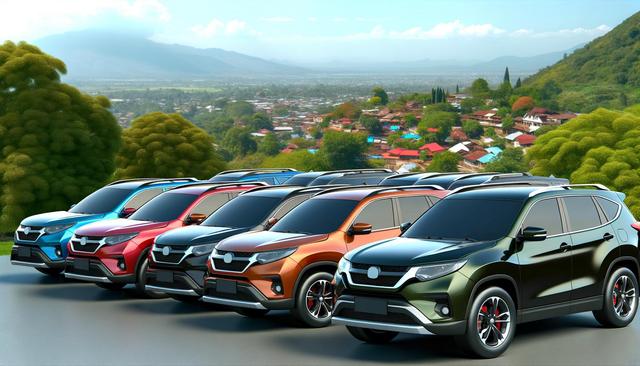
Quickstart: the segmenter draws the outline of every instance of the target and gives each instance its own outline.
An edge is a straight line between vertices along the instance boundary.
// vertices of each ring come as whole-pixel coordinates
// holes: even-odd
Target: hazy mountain
[[[298,67],[288,66],[230,51],[215,48],[203,49],[179,45],[166,44],[154,42],[143,37],[110,32],[94,31],[77,31],[47,37],[34,42],[40,48],[65,62],[68,70],[68,79],[151,79],[158,80],[167,79],[171,80],[229,78],[277,75],[306,72]]]

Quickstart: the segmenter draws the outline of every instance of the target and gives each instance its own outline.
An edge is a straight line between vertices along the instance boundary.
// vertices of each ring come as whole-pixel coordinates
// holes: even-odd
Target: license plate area
[[[88,271],[89,269],[89,259],[85,258],[75,258],[73,264],[74,269],[85,271]]]
[[[219,279],[217,280],[216,281],[216,291],[222,293],[232,294],[236,294],[237,292],[237,282],[235,281],[227,280],[223,279]]]
[[[19,257],[26,258],[30,258],[31,256],[31,248],[27,247],[18,247],[17,250],[18,251],[17,253]]]
[[[174,278],[173,273],[172,271],[158,271],[156,274],[156,278],[158,282],[171,283],[173,283]]]
[[[387,306],[388,304],[386,299],[381,299],[361,297],[356,297],[354,300],[354,307],[356,312],[368,313],[372,314],[383,315],[388,315]]]

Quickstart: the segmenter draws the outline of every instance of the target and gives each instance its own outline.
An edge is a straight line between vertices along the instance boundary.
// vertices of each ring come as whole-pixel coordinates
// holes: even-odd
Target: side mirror
[[[412,223],[410,222],[405,222],[400,225],[400,229],[401,233],[403,233],[407,231],[412,225]]]
[[[132,215],[136,210],[136,208],[131,207],[127,207],[122,210],[119,216],[122,218],[126,218]]]
[[[523,241],[544,241],[547,237],[547,232],[545,229],[536,227],[526,227],[520,232],[519,238]]]
[[[186,222],[188,225],[195,224],[199,224],[205,220],[206,219],[206,215],[205,214],[195,213],[191,213],[187,218]]]
[[[265,230],[267,230],[274,226],[279,220],[275,217],[272,217],[268,219],[265,225]]]
[[[348,232],[348,235],[352,236],[357,235],[366,235],[371,233],[372,231],[372,225],[367,223],[354,223]]]

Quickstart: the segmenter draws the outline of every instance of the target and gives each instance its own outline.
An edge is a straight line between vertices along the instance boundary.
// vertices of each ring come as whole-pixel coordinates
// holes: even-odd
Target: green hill
[[[640,12],[637,12],[605,35],[594,40],[553,65],[542,70],[525,80],[524,84],[525,88],[544,89],[549,82],[554,81],[563,91],[558,97],[558,103],[560,108],[586,112],[594,109],[599,106],[604,106],[614,108],[622,108],[628,105],[640,102],[640,95],[638,91],[640,84]]]

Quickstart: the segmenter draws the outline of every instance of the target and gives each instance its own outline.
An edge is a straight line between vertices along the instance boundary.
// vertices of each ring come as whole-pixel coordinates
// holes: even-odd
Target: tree
[[[506,67],[503,79],[503,83],[509,83],[507,84],[511,85],[509,71],[508,67]]]
[[[517,80],[514,88],[520,88],[522,86],[522,82],[520,77],[519,76]]]
[[[225,106],[225,113],[233,118],[238,119],[251,116],[255,111],[254,107],[251,103],[244,101],[237,101],[235,102],[227,103]]]
[[[535,103],[532,97],[528,96],[520,96],[512,105],[512,109],[511,107],[512,112],[516,113],[517,114],[522,114],[535,106]]]
[[[359,121],[362,125],[365,128],[373,135],[380,135],[383,131],[383,127],[380,121],[376,117],[367,115],[361,115]]]
[[[333,108],[335,109],[332,114],[334,118],[346,118],[355,119],[359,117],[361,110],[352,102],[345,102]]]
[[[0,48],[0,232],[9,232],[14,230],[22,218],[39,212],[69,209],[69,205],[103,185],[111,176],[115,168],[115,157],[121,143],[120,128],[109,111],[110,103],[106,97],[92,97],[61,81],[60,76],[66,73],[66,66],[62,61],[25,42],[18,43],[6,42]]]
[[[488,83],[485,79],[479,78],[475,80],[474,80],[470,88],[470,92],[473,97],[475,98],[479,98],[484,99],[488,97],[490,93],[490,89]]]
[[[335,131],[327,131],[324,136],[322,145],[317,154],[321,157],[326,168],[331,170],[338,169],[344,169],[365,168],[369,166],[366,155],[368,148],[366,140],[366,135],[354,133],[347,133]]]
[[[501,126],[503,131],[507,132],[513,128],[515,124],[515,122],[511,115],[508,115],[504,117],[503,116]]]
[[[455,153],[447,151],[439,153],[435,155],[430,165],[426,169],[427,172],[458,172],[458,164],[460,160],[462,160],[461,156]]]
[[[273,130],[273,125],[270,117],[263,112],[259,112],[252,115],[249,119],[245,124],[247,127],[253,131],[257,131],[263,129]]]
[[[479,122],[470,120],[463,122],[462,128],[466,135],[471,138],[476,138],[480,137],[483,133],[483,129]]]
[[[540,99],[543,101],[549,101],[554,99],[558,97],[562,91],[562,90],[556,81],[552,80],[548,80],[543,86],[540,92]]]
[[[227,131],[223,140],[222,145],[228,150],[236,157],[242,157],[248,154],[255,152],[257,149],[257,143],[252,137],[249,130],[245,128],[235,127]]]
[[[123,145],[116,159],[117,165],[115,176],[119,179],[139,177],[188,177],[209,178],[225,168],[225,164],[215,150],[212,139],[203,129],[198,128],[179,114],[167,114],[160,112],[154,112],[142,116],[134,120],[129,128],[123,132]]]
[[[279,142],[277,137],[274,133],[270,133],[263,137],[258,145],[258,152],[265,155],[271,156],[276,155],[280,152],[281,146],[280,142]]]
[[[456,84],[456,94],[459,94],[460,92],[459,86],[460,85]]]
[[[457,114],[452,112],[436,111],[435,112],[427,111],[424,115],[418,126],[418,132],[420,135],[425,137],[432,133],[428,129],[436,129],[435,135],[439,142],[443,142],[449,135],[452,127],[458,123],[459,118]]]
[[[377,96],[374,96],[369,99],[369,103],[374,106],[380,105],[382,104],[382,100],[381,98]]]
[[[374,87],[372,91],[373,97],[376,97],[380,98],[380,104],[384,105],[388,104],[389,100],[388,94],[386,92],[382,87]]]
[[[406,126],[410,128],[415,127],[417,126],[419,122],[417,118],[414,114],[409,113],[404,116],[404,119]]]
[[[234,126],[234,120],[228,116],[219,114],[211,113],[203,113],[195,116],[195,123],[217,139],[218,141],[222,139],[227,131]]]
[[[528,170],[528,166],[525,160],[523,150],[520,148],[507,148],[494,160],[486,165],[484,171],[489,172],[511,173],[514,172],[524,172]]]
[[[275,156],[266,158],[260,166],[264,168],[275,168],[288,167],[303,171],[308,171],[312,170],[316,171],[325,169],[323,160],[317,153],[313,154],[306,150],[297,150],[290,153],[281,153]]]

